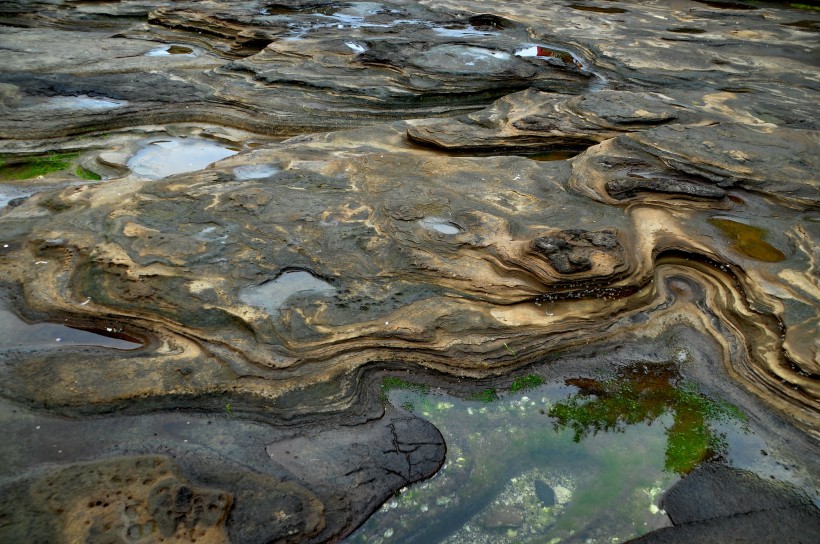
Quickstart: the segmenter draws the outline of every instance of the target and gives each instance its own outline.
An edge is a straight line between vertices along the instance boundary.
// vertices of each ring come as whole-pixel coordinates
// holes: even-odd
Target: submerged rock
[[[547,483],[542,480],[534,480],[534,486],[536,495],[541,502],[546,507],[553,507],[556,503],[556,496],[554,491]]]

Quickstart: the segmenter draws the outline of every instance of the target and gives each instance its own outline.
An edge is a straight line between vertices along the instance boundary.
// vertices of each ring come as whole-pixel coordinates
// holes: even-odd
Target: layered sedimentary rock
[[[0,277],[5,314],[114,336],[128,349],[8,339],[1,346],[0,388],[9,428],[22,435],[37,426],[27,445],[35,455],[9,446],[0,519],[11,540],[36,527],[38,538],[144,538],[160,533],[166,541],[325,542],[348,534],[395,491],[436,473],[447,448],[438,429],[411,411],[391,406],[378,384],[387,373],[414,377],[468,394],[472,384],[501,383],[528,365],[545,369],[569,353],[595,368],[666,357],[685,347],[697,354],[684,373],[732,398],[813,486],[818,474],[817,217],[816,45],[800,11],[765,8],[748,13],[686,1],[638,7],[591,3],[568,6],[460,1],[437,3],[160,2],[9,4],[1,9],[0,149],[3,153]],[[678,337],[681,328],[702,339],[694,347]],[[96,451],[84,443],[105,435]],[[618,346],[598,356],[596,346]]]

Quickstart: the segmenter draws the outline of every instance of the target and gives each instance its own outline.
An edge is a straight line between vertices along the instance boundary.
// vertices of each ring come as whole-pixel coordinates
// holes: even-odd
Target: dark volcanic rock
[[[324,542],[342,531],[352,530],[397,489],[432,475],[443,464],[445,447],[441,435],[432,425],[418,418],[390,409],[386,415],[368,421],[342,420],[343,425],[318,425],[303,433],[275,425],[247,422],[240,417],[224,419],[187,413],[181,422],[174,415],[157,413],[130,418],[124,427],[118,418],[97,418],[63,426],[45,418],[38,421],[46,429],[43,439],[66,450],[50,450],[62,461],[57,469],[22,471],[16,478],[3,484],[0,504],[0,541],[54,542],[58,535],[71,535],[79,542],[98,533],[114,540],[160,535],[170,542],[188,542],[193,539],[217,542]],[[67,463],[68,458],[83,454],[91,443],[107,454],[100,461]],[[27,425],[10,411],[3,424],[17,431]],[[9,459],[19,469],[32,461]],[[221,453],[212,452],[213,444],[221,445]],[[242,402],[234,398],[237,411],[242,409]],[[230,436],[231,447],[221,444]],[[180,432],[189,438],[179,441]]]
[[[661,506],[666,511],[675,525],[681,525],[754,512],[795,508],[813,508],[812,500],[796,490],[782,483],[764,480],[750,472],[716,464],[708,464],[697,468],[669,490],[662,499]]]
[[[300,436],[280,441],[267,446],[266,450],[272,461],[302,479],[325,488],[332,486],[333,490],[328,495],[337,494],[344,497],[346,503],[355,509],[349,514],[347,531],[354,529],[365,516],[401,488],[435,473],[444,461],[445,445],[442,437],[430,424],[414,416],[399,417],[391,410],[388,417],[383,420],[357,426],[355,432],[343,427],[327,430],[314,435]],[[368,459],[356,466],[351,466],[350,458]],[[317,464],[317,458],[323,461]]]
[[[724,465],[707,464],[697,468],[666,493],[661,503],[675,526],[661,529],[631,542],[646,544],[697,542],[719,543],[726,542],[778,542],[799,544],[815,542],[820,538],[820,512],[810,499],[792,487],[783,483],[764,480],[749,472],[728,467]]]
[[[752,512],[724,518],[718,518],[698,523],[669,528],[664,528],[628,542],[639,544],[686,544],[694,542],[709,544],[723,544],[727,542],[738,542],[782,544],[809,544],[817,541],[820,536],[820,516],[817,511],[805,508],[794,508],[790,509]]]
[[[581,230],[567,230],[559,232],[552,236],[545,236],[534,239],[532,245],[534,250],[544,255],[553,267],[562,274],[572,274],[589,271],[593,265],[593,259],[613,259],[619,266],[623,261],[623,250],[614,231],[608,230],[593,232]]]

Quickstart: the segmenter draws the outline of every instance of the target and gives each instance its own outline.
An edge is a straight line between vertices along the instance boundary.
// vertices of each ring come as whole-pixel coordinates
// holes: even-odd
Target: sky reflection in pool
[[[744,427],[728,405],[706,399],[665,365],[657,373],[650,370],[648,382],[642,380],[643,372],[622,373],[608,380],[574,380],[542,384],[537,376],[505,393],[491,388],[477,393],[472,401],[461,399],[388,378],[390,386],[384,389],[386,400],[432,422],[444,435],[448,449],[446,465],[431,479],[408,488],[387,503],[346,541],[358,543],[442,543],[499,544],[521,542],[605,542],[622,541],[670,524],[666,515],[656,507],[661,494],[679,479],[681,471],[694,465],[680,459],[701,461],[722,453],[712,449],[726,447],[724,434],[712,423],[720,421],[723,429]],[[705,423],[706,435],[694,425],[688,429],[686,422]]]
[[[106,327],[104,334],[78,329],[55,323],[27,323],[8,310],[0,309],[0,329],[3,333],[0,337],[0,350],[6,349],[33,348],[37,349],[48,348],[57,348],[69,346],[94,346],[128,350],[140,348],[142,344],[135,341],[128,341],[117,327],[113,326]]]
[[[155,179],[166,177],[175,174],[200,170],[212,163],[238,153],[238,151],[212,141],[189,138],[169,138],[149,142],[132,157],[128,160],[127,165],[133,173],[143,177]]]

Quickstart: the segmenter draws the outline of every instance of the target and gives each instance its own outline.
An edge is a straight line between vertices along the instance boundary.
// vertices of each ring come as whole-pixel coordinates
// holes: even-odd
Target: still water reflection
[[[447,461],[441,471],[429,480],[401,491],[347,540],[356,543],[410,543],[619,542],[670,524],[666,515],[657,506],[660,495],[700,461],[725,456],[731,447],[726,436],[746,436],[744,417],[731,405],[708,399],[681,378],[675,365],[645,365],[637,364],[600,379],[572,379],[548,384],[535,374],[517,379],[507,391],[486,389],[465,400],[395,378],[387,378],[383,384],[384,400],[426,418],[439,428],[448,443]]]

